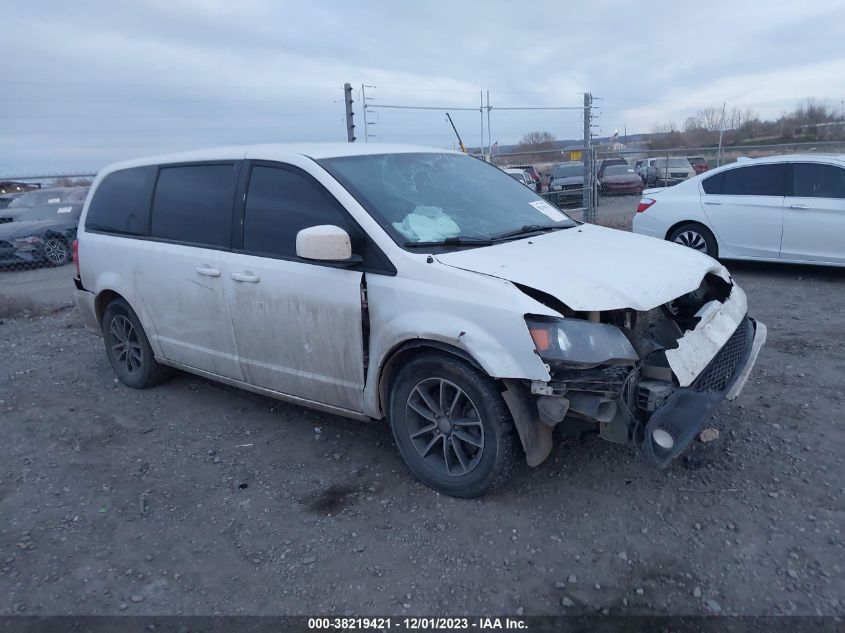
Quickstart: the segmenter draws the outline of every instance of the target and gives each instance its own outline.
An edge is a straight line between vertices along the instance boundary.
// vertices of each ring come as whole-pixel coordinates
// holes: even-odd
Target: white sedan
[[[505,168],[504,171],[512,177],[523,184],[528,187],[533,191],[537,192],[537,185],[527,170],[516,168]]]
[[[723,259],[753,260],[845,266],[845,156],[792,155],[745,160],[706,172],[673,187],[645,190],[633,221],[633,232],[675,242]]]

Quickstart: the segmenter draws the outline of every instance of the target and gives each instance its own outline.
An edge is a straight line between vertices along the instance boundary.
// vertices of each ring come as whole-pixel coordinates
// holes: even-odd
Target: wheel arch
[[[95,296],[95,313],[99,324],[102,323],[106,307],[113,301],[116,299],[121,299],[131,306],[128,300],[121,294],[111,289],[103,289]]]
[[[379,412],[382,416],[386,416],[390,387],[393,380],[401,367],[412,359],[422,354],[433,351],[451,355],[465,361],[484,374],[488,375],[482,366],[467,351],[444,342],[431,339],[418,338],[405,341],[394,346],[385,356],[378,373],[377,398]]]

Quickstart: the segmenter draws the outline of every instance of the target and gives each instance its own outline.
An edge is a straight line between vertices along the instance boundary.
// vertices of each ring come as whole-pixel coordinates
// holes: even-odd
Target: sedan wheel
[[[669,233],[666,237],[667,240],[695,250],[714,258],[718,258],[718,247],[714,234],[705,226],[698,223],[689,222],[679,226]]]
[[[67,264],[70,258],[70,251],[63,239],[53,237],[47,239],[44,243],[44,258],[49,265],[57,267]]]
[[[706,241],[702,235],[692,230],[686,230],[678,235],[674,240],[674,242],[697,250],[707,254],[708,252]]]

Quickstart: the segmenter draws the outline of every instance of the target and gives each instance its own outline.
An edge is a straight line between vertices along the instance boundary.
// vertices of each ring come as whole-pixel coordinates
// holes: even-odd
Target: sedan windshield
[[[619,176],[629,174],[634,174],[634,170],[628,166],[622,165],[616,165],[608,167],[605,171],[605,176]]]
[[[579,164],[580,165],[564,165],[558,166],[554,174],[554,179],[574,177],[583,177],[584,173],[584,166]]]
[[[19,222],[51,220],[74,220],[78,219],[81,213],[82,205],[79,203],[74,204],[66,203],[52,203],[38,206],[23,212],[15,220]]]
[[[317,161],[351,193],[400,245],[412,247],[416,243],[438,243],[455,247],[483,245],[485,240],[498,240],[504,235],[518,235],[521,230],[541,231],[574,226],[575,222],[535,193],[501,170],[480,160],[459,154],[443,153],[397,153],[332,158]]]
[[[677,158],[669,158],[668,161],[669,168],[683,168],[687,169],[691,166],[687,159]],[[662,159],[658,159],[654,161],[654,167],[666,167],[666,158]]]
[[[80,201],[84,201],[88,191],[88,187],[77,187],[73,188],[54,188],[46,189],[30,192],[13,200],[9,205],[9,208],[29,208],[44,204],[61,202]]]

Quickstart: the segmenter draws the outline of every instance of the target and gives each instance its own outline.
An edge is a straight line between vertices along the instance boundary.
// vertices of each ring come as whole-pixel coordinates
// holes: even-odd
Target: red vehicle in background
[[[709,166],[707,162],[704,157],[698,156],[692,157],[686,157],[695,171],[696,175],[704,172],[708,170]]]

